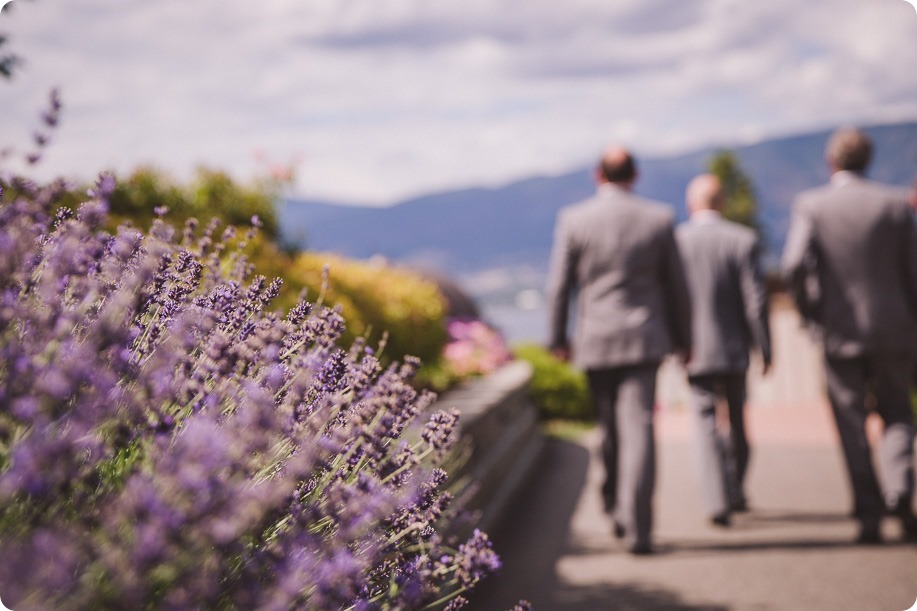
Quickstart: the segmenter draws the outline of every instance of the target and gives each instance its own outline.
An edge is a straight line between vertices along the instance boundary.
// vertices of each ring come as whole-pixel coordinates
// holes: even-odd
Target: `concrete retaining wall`
[[[492,529],[500,520],[509,502],[530,474],[544,443],[538,424],[537,410],[528,392],[528,385],[532,375],[531,367],[527,362],[513,361],[490,375],[469,380],[440,396],[433,409],[458,409],[461,413],[460,423],[462,440],[469,449],[467,462],[455,473],[450,473],[452,479],[468,477],[476,484],[466,507],[481,513],[477,526],[485,530]]]

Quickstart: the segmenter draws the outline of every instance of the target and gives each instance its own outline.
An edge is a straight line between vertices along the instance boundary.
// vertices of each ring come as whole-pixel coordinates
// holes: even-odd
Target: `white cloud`
[[[276,160],[303,153],[297,190],[305,196],[383,202],[426,191],[473,184],[494,184],[535,173],[558,172],[589,163],[609,140],[622,140],[647,155],[715,143],[729,143],[840,123],[864,123],[917,118],[917,14],[902,0],[743,3],[736,0],[565,0],[464,0],[264,0],[258,4],[212,0],[84,1],[79,3],[15,2],[0,15],[0,31],[10,34],[10,47],[28,60],[13,82],[1,83],[0,112],[5,124],[0,144],[25,145],[47,90],[59,84],[65,103],[62,127],[41,171],[88,176],[107,166],[126,171],[148,161],[183,176],[200,163],[227,169],[245,179],[257,170],[253,150],[264,149]]]

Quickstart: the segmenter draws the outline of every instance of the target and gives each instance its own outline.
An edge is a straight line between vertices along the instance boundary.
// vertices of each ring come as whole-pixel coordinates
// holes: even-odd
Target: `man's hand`
[[[571,352],[569,346],[565,345],[555,347],[550,350],[552,355],[559,360],[563,362],[570,362]]]

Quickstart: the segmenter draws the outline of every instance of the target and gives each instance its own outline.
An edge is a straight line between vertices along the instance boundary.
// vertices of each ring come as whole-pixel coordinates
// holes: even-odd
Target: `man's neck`
[[[620,191],[630,192],[632,188],[633,183],[631,182],[624,183],[620,182],[612,182],[606,181],[598,184],[597,189],[599,192]]]
[[[691,221],[700,223],[711,222],[722,218],[720,211],[708,208],[706,209],[700,209],[691,212],[690,217]]]
[[[835,169],[831,175],[830,180],[831,184],[838,185],[838,186],[846,184],[861,177],[860,173],[850,170],[839,170]]]

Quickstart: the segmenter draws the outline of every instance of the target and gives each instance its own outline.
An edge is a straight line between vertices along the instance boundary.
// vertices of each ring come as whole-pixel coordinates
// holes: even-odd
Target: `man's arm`
[[[782,274],[791,296],[803,318],[808,321],[817,322],[821,291],[818,280],[817,269],[817,257],[814,246],[814,235],[812,221],[798,202],[793,207],[791,222],[781,263]]]
[[[691,300],[682,260],[675,238],[674,228],[671,223],[663,238],[663,275],[662,280],[664,289],[666,293],[666,316],[672,336],[674,348],[686,362],[690,359],[692,343],[691,330]]]
[[[765,374],[769,368],[772,359],[769,322],[769,309],[768,296],[765,279],[761,263],[761,247],[760,240],[756,238],[750,244],[740,259],[739,270],[739,276],[744,307],[746,323],[750,332],[752,341],[759,349],[761,353]]]
[[[902,280],[911,315],[915,319],[917,319],[917,213],[909,205],[905,210],[902,221],[903,245]]]
[[[549,267],[547,290],[547,302],[549,314],[549,349],[559,358],[567,360],[571,357],[567,332],[571,294],[575,286],[577,254],[572,244],[564,215],[560,213],[557,218]]]

